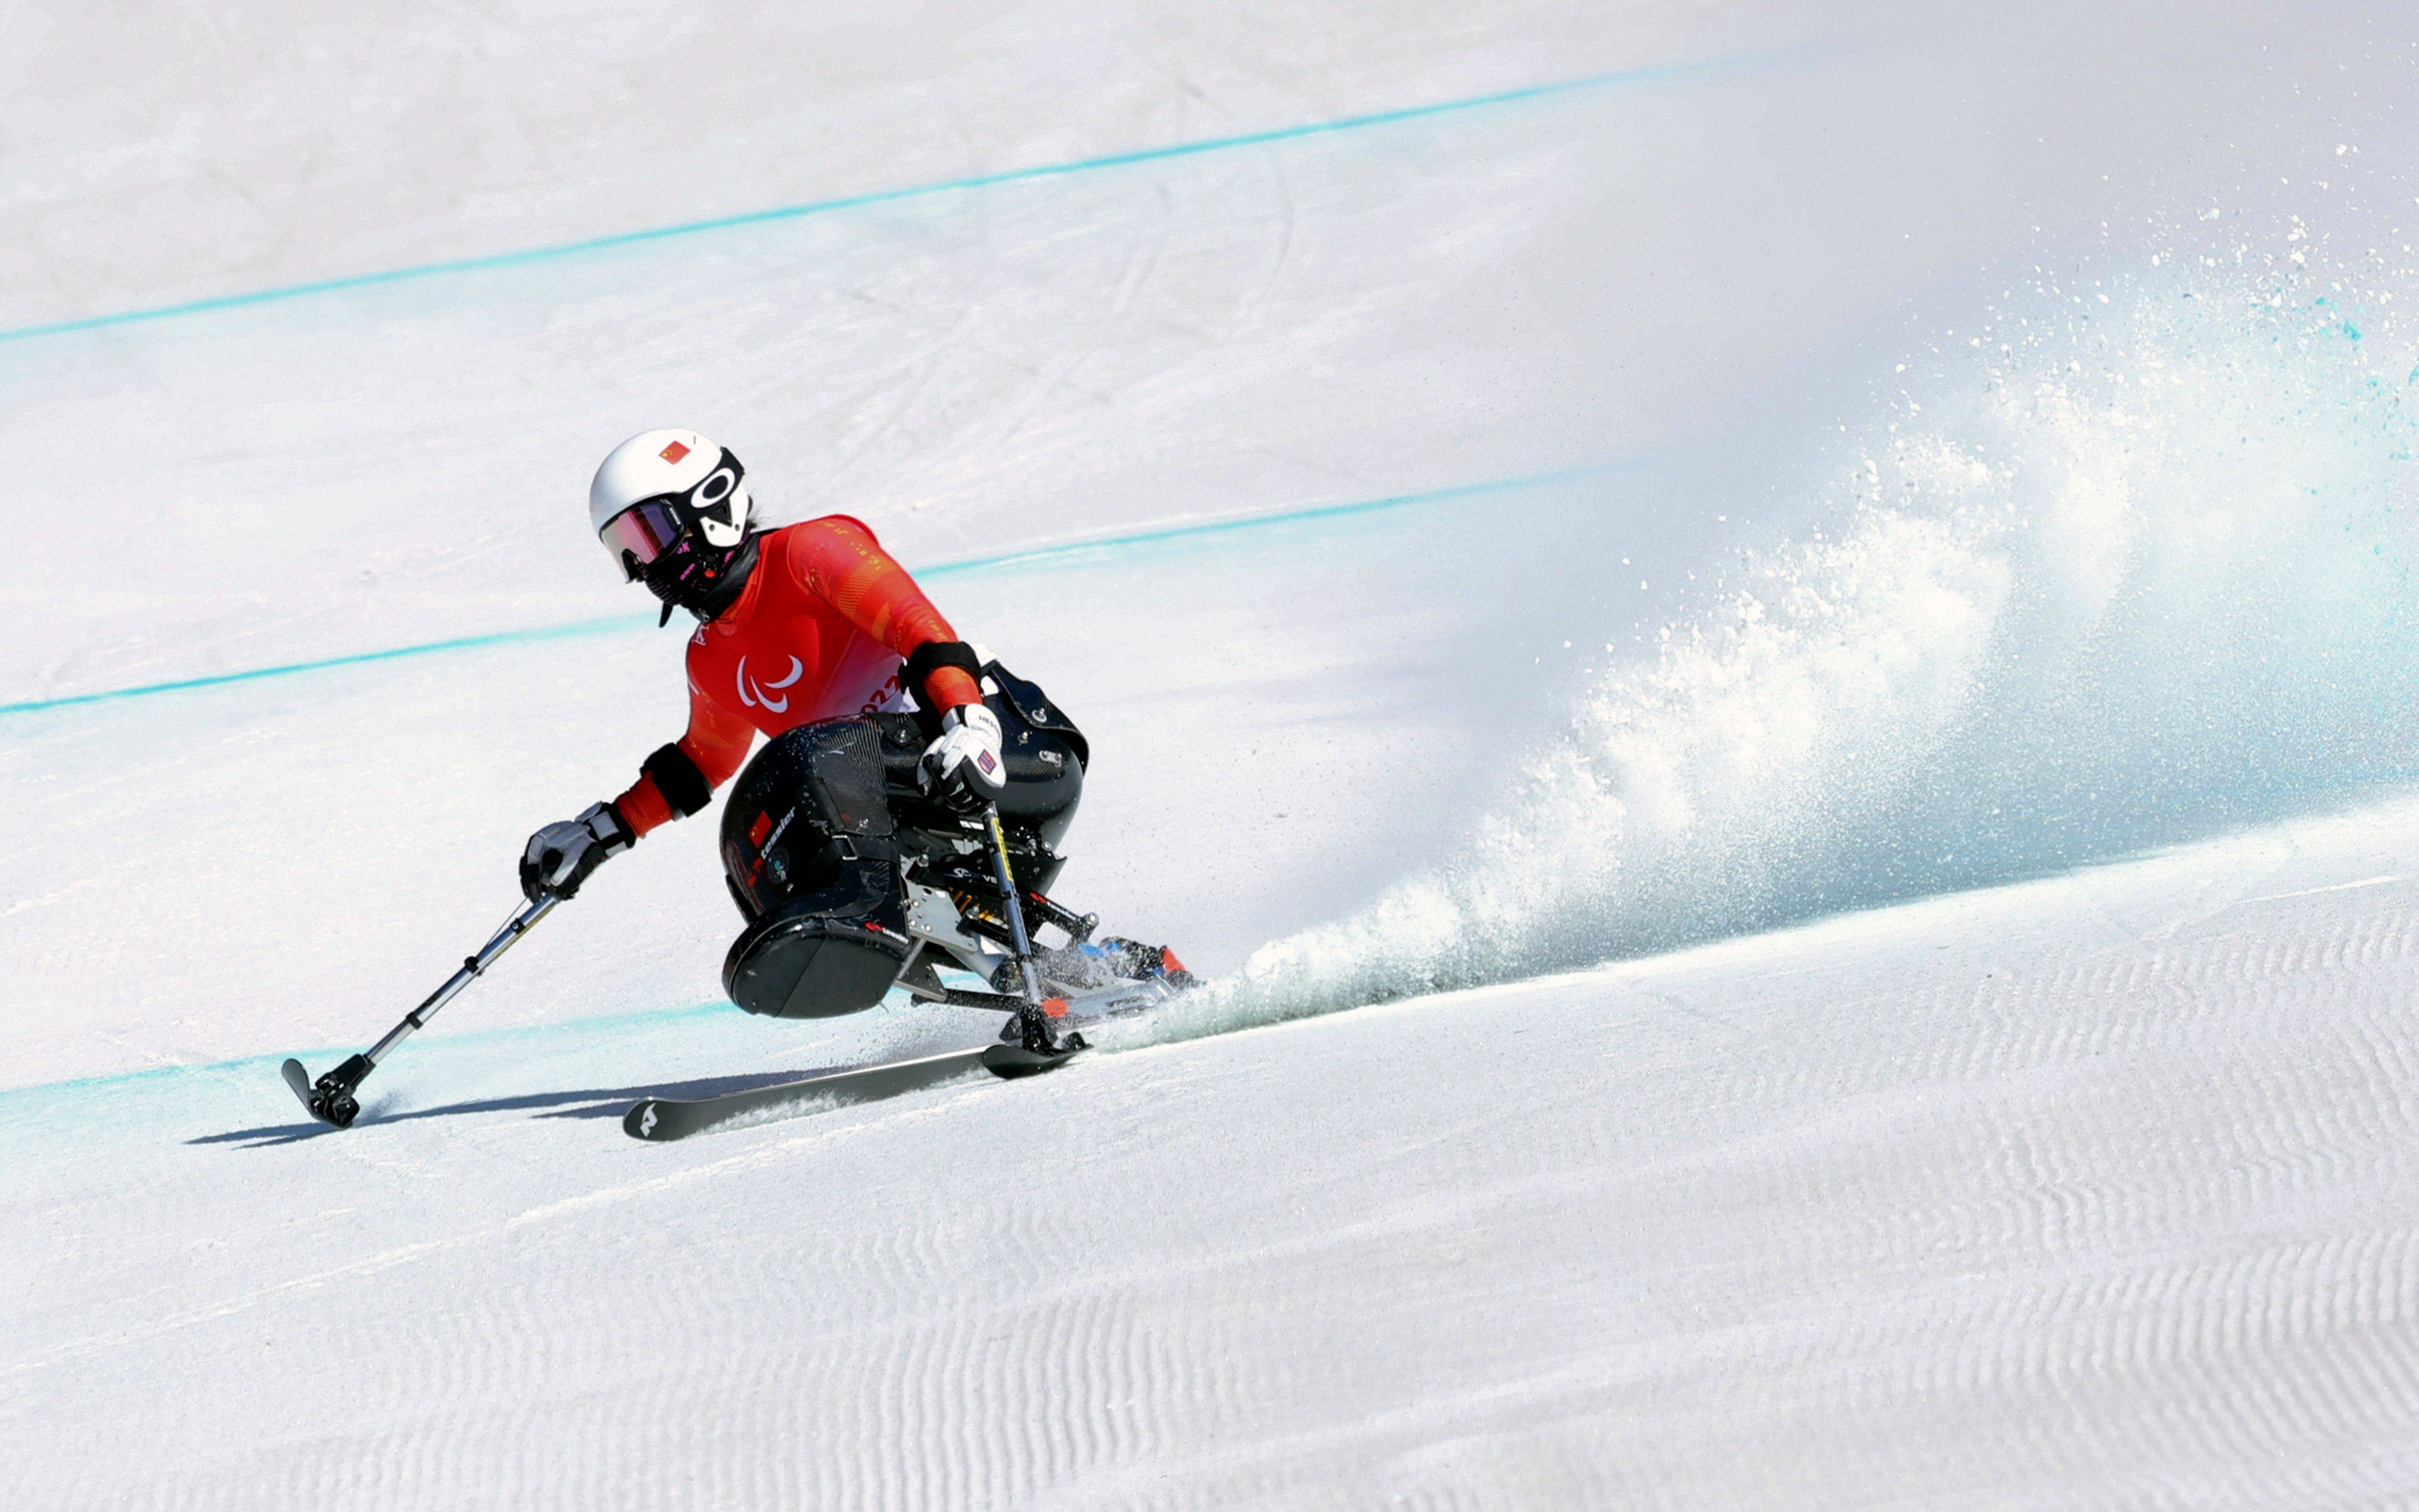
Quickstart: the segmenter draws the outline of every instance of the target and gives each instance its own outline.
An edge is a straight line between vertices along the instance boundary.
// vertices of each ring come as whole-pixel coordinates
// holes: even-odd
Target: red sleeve
[[[844,517],[829,517],[793,528],[788,559],[801,585],[831,605],[855,626],[904,657],[931,641],[953,641],[960,638],[902,567],[887,555],[864,525]],[[943,709],[981,702],[976,679],[958,669],[940,669],[926,681],[933,701]]]
[[[757,731],[746,718],[710,699],[691,682],[691,722],[677,746],[694,763],[711,789],[718,789],[739,770]],[[651,776],[643,776],[612,803],[636,834],[641,837],[673,818],[674,812]]]

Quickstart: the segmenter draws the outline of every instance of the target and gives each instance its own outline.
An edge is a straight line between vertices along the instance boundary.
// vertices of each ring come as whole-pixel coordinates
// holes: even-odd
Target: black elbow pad
[[[642,764],[642,774],[654,781],[655,785],[677,817],[686,818],[704,809],[712,799],[712,787],[693,760],[676,744],[668,744],[651,754]]]

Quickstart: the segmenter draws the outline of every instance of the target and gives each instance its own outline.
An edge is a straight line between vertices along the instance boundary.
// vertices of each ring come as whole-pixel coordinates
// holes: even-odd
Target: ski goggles
[[[727,447],[723,449],[716,468],[704,478],[685,492],[664,494],[640,501],[609,519],[598,534],[631,580],[638,580],[643,569],[692,534],[701,518],[711,517],[726,525],[737,525],[730,503],[744,475],[744,468]]]

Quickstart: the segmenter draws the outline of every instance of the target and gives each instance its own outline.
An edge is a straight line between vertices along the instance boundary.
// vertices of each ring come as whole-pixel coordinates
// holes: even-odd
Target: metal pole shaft
[[[549,898],[523,906],[474,956],[467,958],[459,969],[363,1055],[363,1058],[373,1067],[472,981],[558,904],[560,900]]]
[[[994,804],[987,814],[994,853],[994,863],[997,883],[1002,891],[1006,912],[1020,965],[1027,1002],[1037,1007],[1042,1002],[1043,995],[1010,866],[1005,835]]]

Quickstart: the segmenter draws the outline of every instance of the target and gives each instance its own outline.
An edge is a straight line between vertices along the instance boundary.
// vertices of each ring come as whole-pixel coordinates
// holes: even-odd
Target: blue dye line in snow
[[[0,1103],[44,1094],[69,1095],[86,1091],[115,1090],[182,1077],[219,1074],[237,1075],[274,1068],[287,1058],[301,1058],[307,1065],[331,1064],[355,1053],[357,1047],[325,1047],[295,1053],[264,1053],[215,1062],[153,1067],[0,1089]],[[745,1014],[733,1003],[718,999],[670,1009],[650,1009],[575,1019],[559,1023],[471,1030],[446,1036],[442,1042],[454,1047],[564,1034],[585,1037],[617,1030],[662,1027],[689,1019]]]
[[[1638,459],[1625,458],[1571,468],[1447,486],[1374,499],[1302,507],[1287,511],[1164,527],[1145,532],[1043,547],[919,569],[918,576],[932,579],[1062,563],[1090,555],[1163,543],[1335,519],[1428,503],[1454,501],[1564,483],[1634,469],[1643,464]]]
[[[1175,541],[1334,519],[1427,503],[1443,502],[1541,486],[1626,470],[1640,464],[1625,460],[1360,501],[1311,506],[1285,512],[1183,525],[944,563],[915,571],[925,580],[1045,565],[1092,555]],[[657,628],[656,614],[609,616],[554,625],[501,631],[374,651],[76,695],[0,704],[0,717],[95,704],[432,655]]]
[[[1810,54],[1807,48],[1792,48],[1723,58],[1638,67],[1471,97],[1357,116],[888,189],[505,253],[433,262],[148,307],[0,329],[1,343],[179,317],[419,279],[498,270],[649,243],[944,194],[1276,144],[1623,86],[1749,70]]]
[[[618,615],[561,625],[529,628],[451,639],[439,641],[53,699],[20,702],[0,706],[0,716],[54,709],[235,684],[300,673],[439,653],[569,638],[633,628],[655,621]]]

